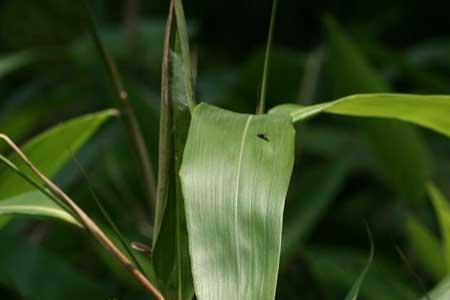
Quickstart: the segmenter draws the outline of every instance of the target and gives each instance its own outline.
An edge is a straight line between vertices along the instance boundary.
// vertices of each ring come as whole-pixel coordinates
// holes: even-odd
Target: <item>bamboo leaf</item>
[[[70,158],[69,148],[74,153],[80,149],[103,123],[110,118],[117,115],[117,110],[107,110],[96,113],[89,114],[67,121],[51,128],[32,139],[21,148],[43,173],[51,177],[55,175],[64,165]],[[34,190],[34,188],[15,174],[8,170],[0,169],[0,201],[24,193]],[[20,169],[33,178],[37,178],[14,153],[8,158]]]
[[[0,57],[0,78],[1,78],[18,69],[28,64],[34,60],[36,56],[29,52],[17,52],[19,53],[12,54],[5,56]]]
[[[406,236],[412,249],[416,255],[417,261],[426,272],[431,275],[434,279],[438,280],[444,277],[446,272],[445,261],[440,244],[436,236],[416,218],[411,215],[407,217],[406,226]]]
[[[369,233],[371,245],[369,257],[366,265],[361,273],[356,280],[346,297],[345,300],[355,300],[357,299],[360,292],[361,287],[366,276],[373,261],[374,257],[374,247],[372,237],[370,231],[368,231]]]
[[[0,202],[0,215],[25,215],[43,217],[49,217],[61,220],[81,227],[81,225],[74,217],[52,201],[45,195],[38,191],[32,191],[8,199]]]
[[[445,261],[447,276],[450,272],[450,204],[443,194],[439,190],[434,184],[430,183],[428,185],[428,191],[435,210],[441,231],[443,242],[443,253]]]
[[[187,92],[185,86],[185,73],[179,36],[175,33],[175,45],[171,48],[170,41],[172,33],[178,32],[172,28],[173,3],[172,1],[167,23],[163,64],[161,116],[160,135],[160,156],[157,207],[155,218],[154,238],[153,243],[154,248],[152,257],[154,268],[160,282],[161,289],[166,299],[189,300],[194,296],[194,292],[188,246],[188,238],[184,208],[184,201],[181,191],[180,180],[178,175],[182,159],[190,121],[190,113]]]
[[[431,291],[428,294],[421,298],[421,300],[446,300],[450,298],[450,277],[448,277],[444,279]]]
[[[91,279],[76,271],[61,258],[43,249],[16,236],[12,236],[0,231],[0,234],[0,270],[0,284],[11,288],[17,291],[21,295],[20,299],[33,300],[39,300],[44,299],[49,300],[72,299],[111,299],[111,295]]]
[[[308,106],[302,106],[294,104],[286,104],[278,106],[270,110],[270,114],[289,114],[295,123],[312,117],[320,113],[326,113],[357,117],[371,117],[395,119],[419,125],[438,132],[450,137],[450,120],[448,117],[450,114],[450,96],[440,95],[424,95],[404,94],[377,93],[373,94],[359,94],[346,97],[334,101]]]
[[[373,153],[377,160],[385,178],[400,197],[410,203],[424,198],[425,192],[423,182],[427,181],[432,171],[429,151],[424,141],[417,130],[409,125],[393,120],[358,119],[354,121],[360,128],[370,145]],[[326,51],[327,55],[324,70],[326,74],[330,79],[330,98],[335,99],[358,93],[382,93],[391,91],[391,87],[359,49],[356,43],[344,31],[338,23],[331,18],[325,18],[327,43]]]
[[[294,161],[294,141],[295,131],[289,118],[285,116],[255,115],[238,114],[200,103],[194,110],[180,174],[184,198],[189,236],[189,244],[195,288],[198,299],[274,299],[279,265],[283,208]]]
[[[355,282],[355,278],[359,277],[361,268],[367,264],[367,260],[366,255],[357,251],[351,249],[335,248],[314,247],[306,250],[305,254],[305,258],[315,279],[317,279],[326,290],[334,290],[344,291]],[[402,272],[399,272],[396,268],[385,262],[375,260],[371,267],[370,272],[368,272],[360,291],[361,298],[371,300],[415,300],[419,298],[419,294],[414,288],[409,285],[409,282]]]

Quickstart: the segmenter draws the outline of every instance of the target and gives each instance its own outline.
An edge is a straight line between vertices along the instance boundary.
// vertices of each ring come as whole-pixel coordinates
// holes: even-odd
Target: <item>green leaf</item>
[[[36,166],[48,177],[52,177],[61,169],[71,156],[70,152],[75,153],[86,143],[99,127],[103,123],[110,118],[117,115],[117,111],[112,109],[85,115],[62,123],[40,134],[25,144],[22,148],[23,151]],[[0,201],[34,190],[34,188],[15,174],[6,169],[0,169]],[[33,178],[37,178],[15,154],[7,157],[22,170]]]
[[[407,219],[406,224],[405,233],[411,248],[414,251],[417,261],[426,272],[431,275],[434,279],[438,280],[444,277],[446,272],[445,261],[440,244],[436,236],[426,227],[417,220],[414,216],[410,215]]]
[[[191,56],[190,52],[187,26],[183,7],[182,0],[170,0],[174,2],[174,6],[176,19],[177,29],[177,36],[179,40],[180,44],[183,67],[184,77],[183,75],[185,94],[189,107],[192,112],[196,104],[194,82],[193,74],[191,68]]]
[[[0,78],[1,78],[14,71],[30,63],[36,57],[29,52],[21,52],[13,54],[12,54],[5,56],[0,57]]]
[[[26,215],[42,217],[49,217],[61,220],[81,227],[82,226],[74,217],[64,210],[45,195],[39,191],[33,191],[19,195],[0,202],[0,215]]]
[[[420,299],[423,300],[448,300],[450,297],[450,277],[447,277],[438,284],[435,288],[422,298]]]
[[[316,247],[308,249],[305,253],[305,258],[313,275],[320,283],[323,287],[324,291],[329,290],[333,290],[344,291],[355,282],[355,278],[359,278],[361,270],[367,263],[367,258],[365,254],[351,249],[331,248],[319,248]],[[398,271],[396,266],[394,267],[382,261],[375,260],[366,276],[364,283],[361,287],[360,294],[361,298],[369,300],[415,300],[419,298],[417,291],[407,284],[409,281],[405,278],[403,273]]]
[[[317,171],[310,175],[311,180],[300,180],[298,184],[302,188],[295,193],[301,198],[294,202],[286,213],[282,241],[281,257],[282,261],[282,267],[287,259],[297,251],[299,251],[315,226],[327,210],[341,188],[353,165],[354,160],[351,154],[348,159],[344,158],[338,160],[325,170],[321,166]]]
[[[286,104],[275,107],[269,111],[272,114],[289,114],[295,122],[301,121],[314,116],[322,112],[326,113],[357,117],[370,117],[395,119],[408,122],[425,127],[443,134],[450,137],[450,120],[448,117],[450,113],[450,96],[440,95],[422,95],[385,93],[379,94],[359,94],[346,97],[334,101],[308,106],[302,106],[294,104]]]
[[[188,237],[184,207],[184,201],[181,188],[179,173],[190,122],[190,112],[185,77],[185,66],[182,55],[181,43],[177,34],[177,30],[172,29],[173,7],[173,1],[170,7],[166,30],[162,72],[162,93],[160,127],[159,162],[157,196],[153,242],[153,254],[152,259],[155,272],[159,280],[160,289],[167,300],[191,300],[194,296],[194,291],[188,245]],[[171,34],[175,35],[175,45],[171,47]]]
[[[360,120],[355,120],[369,143],[382,171],[388,182],[397,192],[402,199],[410,202],[422,199],[425,193],[423,182],[427,181],[432,171],[429,159],[429,152],[423,140],[417,131],[408,124],[404,124],[395,120]],[[368,60],[358,48],[356,44],[332,18],[325,19],[327,38],[327,55],[324,70],[330,79],[330,85],[327,90],[331,91],[330,98],[334,99],[357,93],[376,93],[389,92],[391,88],[381,75],[373,68]]]
[[[184,198],[189,236],[189,244],[196,295],[199,300],[212,299],[274,299],[278,273],[281,241],[281,234],[284,203],[293,166],[294,156],[295,130],[289,117],[272,115],[250,115],[234,113],[201,103],[194,110],[180,174]]]
[[[111,299],[111,296],[101,287],[96,284],[93,280],[74,270],[59,257],[39,247],[19,238],[0,232],[0,275],[0,284],[4,285],[17,291],[23,299],[30,300],[37,300],[44,299],[48,300],[73,299]]]
[[[428,185],[428,191],[436,213],[439,223],[443,240],[443,252],[445,260],[446,270],[447,276],[450,272],[450,204],[443,194],[439,190],[434,184],[430,183]]]
[[[155,271],[162,286],[163,293],[167,300],[174,299],[180,300],[193,298],[194,292],[188,246],[188,237],[184,207],[184,201],[178,174],[180,169],[190,121],[190,114],[185,91],[183,78],[184,74],[182,59],[178,52],[171,52],[171,114],[170,119],[172,123],[168,125],[169,150],[163,155],[170,155],[168,167],[168,180],[165,187],[165,195],[163,199],[158,199],[159,203],[157,213],[159,222],[155,227],[159,225],[159,229],[155,234],[156,239],[154,243],[153,260]]]
[[[356,280],[346,297],[345,300],[355,300],[357,299],[360,292],[361,287],[366,276],[373,261],[374,255],[374,247],[372,239],[370,236],[371,240],[371,247],[370,251],[369,258],[366,265],[363,270],[359,276]]]

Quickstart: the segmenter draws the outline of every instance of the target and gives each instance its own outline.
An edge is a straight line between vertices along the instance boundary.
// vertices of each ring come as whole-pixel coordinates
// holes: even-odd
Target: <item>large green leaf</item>
[[[443,241],[443,253],[445,261],[447,276],[450,272],[450,204],[449,202],[436,186],[430,183],[428,186],[428,191],[439,222],[442,237]]]
[[[189,236],[189,244],[195,289],[198,299],[274,299],[279,265],[282,222],[284,203],[293,166],[295,131],[289,117],[281,115],[250,115],[234,113],[201,103],[195,109],[192,118],[180,173],[184,198]]]
[[[86,115],[62,123],[40,134],[25,144],[22,148],[23,151],[36,166],[47,176],[52,177],[61,169],[71,156],[79,150],[95,132],[99,127],[103,123],[111,117],[117,115],[117,111],[112,109]],[[34,188],[22,179],[9,170],[2,168],[0,174],[0,201],[27,192],[32,191]],[[9,157],[11,161],[26,173],[35,178],[35,176],[17,156],[14,154]]]
[[[425,193],[423,182],[429,179],[431,169],[428,150],[418,131],[409,125],[393,120],[355,120],[355,121],[371,146],[373,154],[377,158],[379,167],[390,184],[401,198],[410,202],[422,199]],[[373,68],[368,60],[360,50],[357,45],[333,19],[326,19],[327,55],[324,70],[330,79],[330,85],[326,91],[330,91],[328,97],[335,99],[357,93],[379,93],[392,91],[390,86],[377,70]]]
[[[73,216],[64,210],[45,195],[39,191],[33,191],[19,195],[0,202],[0,215],[24,215],[55,218],[78,226],[82,226]]]
[[[8,235],[0,232],[0,284],[19,292],[21,299],[30,300],[55,300],[66,299],[70,300],[83,299],[111,299],[112,295],[108,295],[103,288],[99,286],[92,280],[74,270],[57,256],[48,252],[41,248],[17,237]]]
[[[334,101],[308,106],[302,106],[294,104],[286,104],[275,107],[269,111],[272,114],[289,114],[295,123],[314,116],[322,112],[347,116],[387,118],[401,120],[422,126],[436,131],[450,137],[450,120],[448,117],[450,114],[450,96],[438,95],[429,95],[397,94],[382,93],[380,94],[359,94],[346,97]]]

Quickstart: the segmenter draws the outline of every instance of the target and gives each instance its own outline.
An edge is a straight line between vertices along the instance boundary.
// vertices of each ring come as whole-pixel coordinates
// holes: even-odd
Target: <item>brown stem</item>
[[[84,226],[131,274],[144,288],[158,300],[164,300],[164,298],[157,288],[136,268],[133,264],[114,244],[106,235],[86,213],[66,194],[54,183],[42,173],[38,169],[9,137],[3,134],[0,134],[0,139],[4,140],[19,156],[32,171],[44,182],[54,195],[70,208]]]
[[[120,106],[128,133],[129,136],[137,155],[138,159],[140,162],[139,167],[144,178],[146,191],[151,202],[152,209],[154,209],[156,194],[156,181],[153,172],[153,167],[150,159],[148,155],[148,150],[135,114],[133,109],[129,101],[128,94],[125,89],[115,63],[102,43],[97,30],[93,14],[86,2],[84,3],[89,15],[89,27],[97,48],[100,53],[106,67],[113,83]]]

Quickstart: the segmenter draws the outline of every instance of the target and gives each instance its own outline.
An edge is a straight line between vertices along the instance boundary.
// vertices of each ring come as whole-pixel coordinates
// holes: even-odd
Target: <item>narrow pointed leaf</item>
[[[374,249],[373,242],[371,239],[371,247],[368,261],[366,265],[361,273],[356,280],[346,297],[345,300],[355,300],[357,299],[360,292],[361,287],[366,276],[373,261],[374,255]]]
[[[430,183],[428,186],[428,191],[435,210],[436,215],[439,222],[441,233],[443,241],[443,251],[445,262],[447,276],[450,272],[450,203],[445,197],[439,190],[436,186]]]
[[[74,217],[64,210],[45,195],[39,191],[32,191],[8,199],[0,202],[0,215],[24,215],[42,217],[48,217],[57,219],[82,227],[82,226]]]
[[[395,120],[387,120],[359,119],[354,121],[359,127],[371,147],[373,154],[376,158],[386,180],[402,199],[411,203],[424,198],[425,192],[423,182],[427,181],[432,172],[429,151],[419,132],[411,126]],[[325,23],[327,40],[326,45],[327,56],[324,68],[325,75],[330,78],[329,97],[335,99],[358,93],[379,93],[390,92],[391,88],[380,72],[373,67],[369,60],[359,48],[356,42],[343,29],[333,18],[326,18]]]
[[[25,144],[22,148],[24,152],[37,167],[45,174],[50,177],[54,176],[65,164],[70,158],[70,152],[75,153],[86,143],[99,127],[103,123],[110,118],[117,115],[117,110],[106,110],[101,112],[85,115],[62,123],[40,134]],[[24,193],[34,190],[34,188],[17,175],[3,168],[0,171],[0,201]],[[35,179],[36,177],[15,154],[7,157],[23,171]]]
[[[380,94],[359,94],[346,97],[334,101],[308,106],[302,106],[294,104],[286,104],[275,107],[269,112],[272,114],[289,114],[295,123],[314,116],[320,113],[326,113],[358,117],[366,117],[387,118],[400,120],[419,125],[438,132],[450,137],[450,120],[448,117],[450,114],[450,96],[440,95],[423,95],[382,93]]]
[[[445,261],[440,243],[436,236],[413,216],[408,216],[406,223],[406,236],[411,248],[415,254],[418,264],[430,275],[436,280],[442,279],[446,273]]]
[[[14,71],[28,64],[33,61],[35,57],[32,53],[28,52],[21,52],[13,54],[12,54],[5,56],[0,57],[0,78],[1,78]]]
[[[194,111],[189,132],[180,173],[185,204],[192,268],[196,293],[199,300],[214,299],[274,299],[279,265],[283,209],[294,160],[294,139],[295,131],[289,116],[249,115],[235,113],[204,104],[199,104]]]

